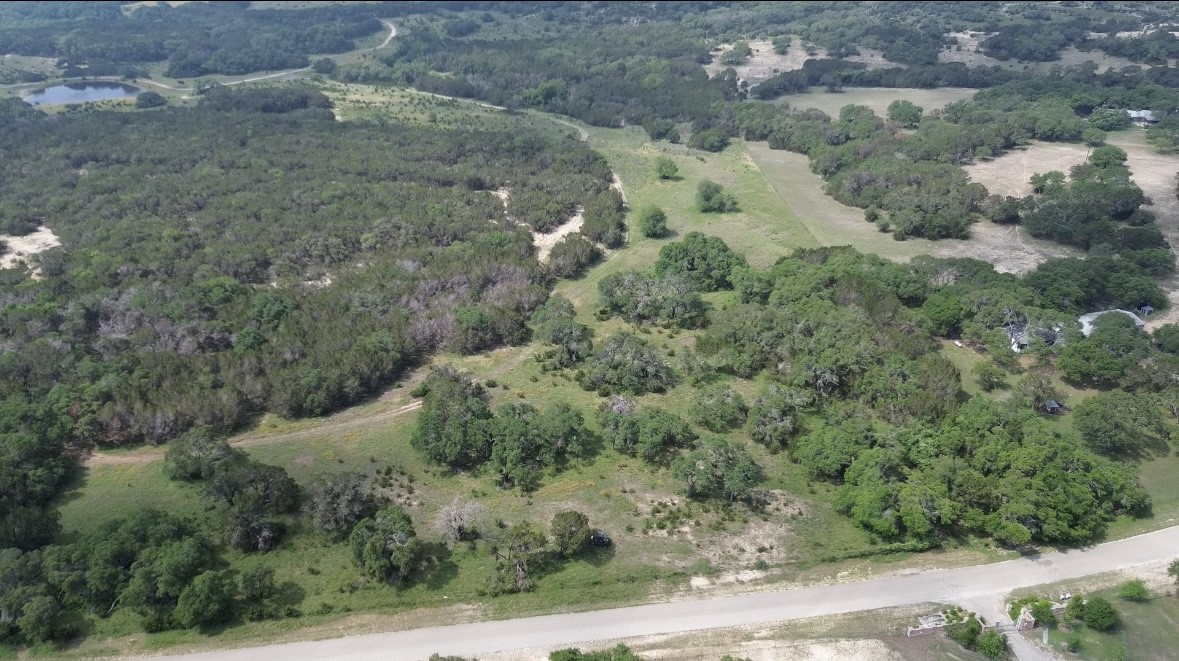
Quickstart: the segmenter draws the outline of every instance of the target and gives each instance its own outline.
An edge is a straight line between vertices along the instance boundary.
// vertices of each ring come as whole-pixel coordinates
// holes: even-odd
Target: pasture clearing
[[[963,167],[970,179],[984,185],[989,193],[1008,196],[1021,197],[1032,194],[1030,179],[1033,174],[1060,171],[1067,176],[1071,168],[1086,161],[1091,149],[1083,144],[1034,142],[1026,146],[1017,148],[991,159],[977,161]]]
[[[597,284],[603,277],[624,269],[647,269],[654,263],[662,246],[679,239],[688,232],[696,231],[721,237],[732,249],[745,255],[750,263],[763,269],[798,247],[813,247],[819,245],[791,210],[778,197],[768,184],[742,144],[735,143],[721,153],[706,153],[666,142],[652,143],[641,128],[633,127],[622,129],[592,129],[588,144],[605,155],[621,184],[632,212],[648,204],[664,209],[668,218],[669,236],[658,239],[647,238],[635,231],[630,231],[626,249],[608,254],[604,262],[580,278],[559,283],[555,291],[576,303],[583,322],[592,324],[592,305],[597,297]],[[741,210],[731,213],[701,213],[695,206],[696,185],[703,179],[714,180],[736,196]],[[676,162],[680,172],[675,180],[659,181],[653,175],[654,161],[661,156]]]
[[[1109,55],[1099,50],[1085,52],[1071,46],[1059,51],[1057,60],[1046,62],[1028,62],[1017,60],[1000,60],[984,54],[980,45],[991,33],[972,31],[949,33],[949,36],[956,38],[959,43],[939,52],[938,61],[942,63],[961,62],[970,67],[987,66],[998,66],[1005,69],[1046,73],[1058,66],[1065,67],[1091,62],[1097,64],[1097,72],[1101,73],[1109,69],[1119,69],[1129,66],[1142,66],[1148,68],[1152,65],[1139,64],[1122,57]],[[1174,66],[1173,59],[1168,66]]]
[[[821,246],[849,245],[862,252],[876,254],[895,261],[906,262],[915,256],[927,254],[939,257],[971,257],[991,262],[999,272],[1026,273],[1051,257],[1075,255],[1078,251],[1050,242],[1030,238],[1019,226],[1002,226],[984,222],[974,224],[971,228],[971,238],[966,240],[951,239],[936,241],[921,239],[894,240],[891,234],[879,232],[875,225],[866,221],[862,209],[843,204],[826,195],[822,179],[811,171],[808,156],[781,150],[771,150],[766,143],[746,143],[746,149],[780,197]]]
[[[747,41],[753,53],[744,64],[732,66],[740,80],[754,86],[778,73],[801,69],[806,60],[828,58],[827,50],[821,47],[809,44],[797,36],[790,36],[791,43],[785,54],[779,54],[774,50],[772,42],[766,39],[756,39]],[[870,49],[860,48],[860,55],[843,58],[848,61],[865,63],[869,69],[903,66],[885,60],[881,52]],[[714,61],[702,66],[711,78],[731,67],[720,62],[718,57],[732,50],[734,44],[724,43],[713,49]]]
[[[1176,176],[1179,171],[1179,154],[1160,154],[1146,140],[1144,130],[1135,128],[1111,134],[1108,143],[1124,149],[1128,156],[1127,165],[1130,169],[1133,179],[1152,201],[1151,205],[1141,207],[1155,214],[1157,226],[1174,250],[1179,250],[1179,197],[1176,192]],[[1167,293],[1172,306],[1162,314],[1147,318],[1147,330],[1151,331],[1165,323],[1179,323],[1179,277],[1173,274],[1161,282]]]
[[[830,93],[819,87],[813,87],[806,93],[780,97],[773,102],[777,104],[788,104],[790,108],[798,110],[812,108],[817,109],[834,118],[838,117],[841,108],[847,105],[859,105],[871,108],[880,118],[886,118],[888,105],[897,100],[907,100],[923,108],[925,114],[941,109],[952,102],[972,99],[978,89],[949,87],[929,90],[905,88],[848,88],[840,92]]]
[[[739,79],[753,86],[779,73],[801,69],[806,60],[820,56],[810,54],[800,38],[792,36],[790,46],[785,54],[779,54],[774,50],[772,41],[764,39],[747,41],[753,53],[744,64],[732,66]],[[732,50],[734,44],[722,44],[713,50],[714,60],[702,66],[710,77],[715,77],[731,65],[720,63],[720,56]],[[824,48],[810,47],[812,51],[825,53]]]

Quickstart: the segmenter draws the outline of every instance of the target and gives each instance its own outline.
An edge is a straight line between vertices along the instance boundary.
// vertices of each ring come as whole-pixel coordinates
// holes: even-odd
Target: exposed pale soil
[[[23,236],[13,236],[0,234],[0,241],[7,245],[7,250],[0,257],[0,269],[16,268],[27,257],[61,245],[59,238],[47,227],[42,226],[33,232]],[[38,277],[35,270],[31,277]]]

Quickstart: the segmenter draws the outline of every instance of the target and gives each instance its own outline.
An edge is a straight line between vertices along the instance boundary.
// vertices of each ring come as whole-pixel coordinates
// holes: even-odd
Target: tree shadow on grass
[[[605,547],[589,546],[586,550],[579,554],[578,559],[596,568],[601,568],[613,561],[616,551],[616,544],[612,543],[609,547]]]
[[[440,590],[457,578],[459,573],[459,568],[452,558],[454,552],[442,542],[424,542],[422,546],[423,561],[419,571],[423,577],[420,582],[432,590]]]

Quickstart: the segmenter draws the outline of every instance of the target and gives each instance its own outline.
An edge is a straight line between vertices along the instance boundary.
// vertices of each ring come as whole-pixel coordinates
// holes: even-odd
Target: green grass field
[[[970,100],[978,90],[970,88],[955,88],[951,87],[931,89],[895,88],[850,88],[834,93],[827,93],[817,86],[804,94],[796,94],[780,97],[773,103],[787,104],[793,109],[801,110],[811,108],[817,109],[834,118],[838,118],[840,109],[847,105],[860,105],[868,107],[882,118],[887,118],[887,106],[894,101],[902,99],[907,100],[923,108],[925,114],[942,108],[952,102],[962,100]]]

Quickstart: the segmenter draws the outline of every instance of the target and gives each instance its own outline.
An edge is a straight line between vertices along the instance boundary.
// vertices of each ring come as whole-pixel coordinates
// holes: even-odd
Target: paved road
[[[759,625],[804,618],[931,602],[960,603],[979,609],[984,615],[1001,611],[1001,600],[1010,590],[1169,560],[1179,554],[1179,525],[1156,532],[1085,549],[964,568],[918,572],[874,580],[605,610],[418,629],[329,640],[281,644],[257,648],[211,652],[163,658],[187,661],[251,661],[274,659],[285,661],[385,661],[426,659],[433,653],[473,656],[513,650],[558,648],[623,638],[750,625]]]

